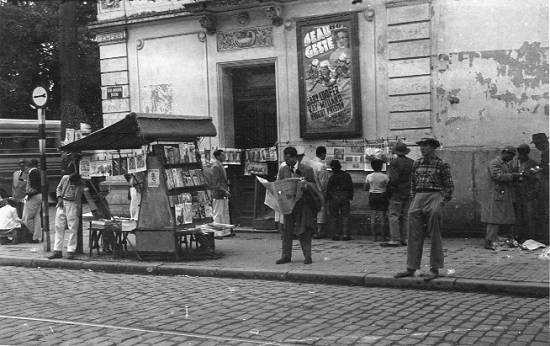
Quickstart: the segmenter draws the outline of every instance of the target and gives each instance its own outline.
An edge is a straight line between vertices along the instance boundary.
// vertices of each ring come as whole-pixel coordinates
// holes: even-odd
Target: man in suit
[[[298,187],[304,189],[304,193],[301,199],[297,201],[291,214],[284,215],[284,223],[282,229],[282,257],[275,263],[280,264],[291,262],[293,235],[296,234],[299,239],[305,259],[304,264],[312,264],[311,252],[312,234],[315,230],[315,216],[318,211],[312,204],[311,197],[313,193],[317,196],[315,176],[312,168],[299,162],[296,148],[292,147],[286,147],[283,152],[285,164],[280,167],[278,174],[278,180],[290,178],[301,178],[306,182]]]
[[[19,169],[13,173],[12,193],[12,197],[15,204],[18,215],[20,219],[22,216],[24,204],[24,200],[26,193],[26,186],[27,176],[26,163],[23,159],[18,162]]]
[[[229,185],[225,168],[222,163],[225,161],[225,153],[219,149],[213,153],[215,159],[212,165],[212,179],[213,201],[213,219],[215,223],[230,224],[229,206],[228,201],[231,195],[229,191]]]

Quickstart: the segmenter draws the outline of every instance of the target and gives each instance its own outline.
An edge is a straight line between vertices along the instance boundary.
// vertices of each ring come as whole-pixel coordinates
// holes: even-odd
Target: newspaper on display
[[[270,147],[268,148],[264,148],[244,149],[244,158],[245,162],[244,173],[246,175],[268,175],[268,166],[267,162],[272,161],[277,161],[277,147]]]
[[[225,159],[224,164],[227,165],[240,165],[242,164],[241,159],[242,149],[230,148],[216,148],[222,150],[225,154]],[[213,149],[212,152],[216,150],[217,149]]]
[[[143,147],[142,149],[129,150],[113,151],[95,151],[91,154],[84,154],[81,159],[79,165],[79,170],[80,174],[83,179],[89,179],[93,177],[99,177],[118,176],[146,171],[146,151]]]

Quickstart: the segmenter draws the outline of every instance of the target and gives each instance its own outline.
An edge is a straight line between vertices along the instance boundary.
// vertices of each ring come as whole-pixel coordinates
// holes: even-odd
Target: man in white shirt
[[[312,237],[316,239],[324,238],[326,234],[325,226],[327,222],[327,217],[325,197],[327,188],[328,181],[331,175],[331,173],[328,169],[325,161],[327,153],[326,147],[322,146],[316,147],[316,157],[312,160],[310,165],[313,169],[317,186],[323,197],[321,210],[317,214],[317,227],[316,232]]]
[[[9,198],[1,203],[3,204],[6,203],[4,206],[0,207],[0,245],[4,245],[8,243],[8,236],[10,236],[14,239],[18,238],[21,226],[21,220],[17,214],[16,206],[16,202],[13,198]]]
[[[19,169],[13,173],[12,178],[12,196],[16,205],[17,212],[19,217],[21,218],[23,213],[25,194],[26,196],[27,174],[26,163],[23,159],[18,162]]]

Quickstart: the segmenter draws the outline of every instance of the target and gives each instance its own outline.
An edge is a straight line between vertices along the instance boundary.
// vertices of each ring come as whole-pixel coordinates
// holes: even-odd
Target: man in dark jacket
[[[350,202],[353,198],[354,193],[352,180],[350,174],[341,170],[341,165],[339,160],[332,160],[330,166],[333,172],[332,176],[328,179],[326,198],[328,205],[329,213],[331,221],[333,240],[340,240],[340,234],[343,235],[343,241],[351,240],[349,233],[349,224]],[[336,232],[340,221],[341,218],[341,225],[340,232]]]
[[[31,159],[29,166],[26,190],[26,200],[23,212],[22,220],[25,225],[33,234],[33,242],[41,242],[42,238],[41,215],[42,194],[41,193],[41,180],[40,171],[38,168],[39,161],[36,159]]]
[[[390,164],[388,170],[388,174],[390,179],[389,186],[390,197],[389,204],[389,216],[390,242],[380,244],[383,246],[392,246],[407,245],[406,240],[408,236],[408,212],[410,204],[410,181],[412,168],[414,161],[406,156],[410,151],[405,143],[396,143],[393,149],[393,153],[397,155],[397,158],[393,159]]]
[[[541,171],[539,176],[541,185],[537,211],[538,217],[538,223],[537,230],[538,228],[543,241],[548,241],[549,217],[549,145],[548,136],[544,133],[537,133],[532,135],[532,142],[541,154],[541,158],[540,167]]]
[[[315,209],[307,198],[308,193],[304,193],[304,197],[297,201],[291,214],[284,215],[282,235],[282,257],[275,264],[281,264],[291,262],[293,237],[295,233],[299,239],[305,259],[304,264],[312,264],[311,251],[312,235],[315,229],[315,216],[319,209]],[[292,178],[303,178],[307,184],[301,186],[305,186],[305,189],[317,190],[314,173],[312,168],[298,161],[298,154],[296,148],[292,147],[286,147],[283,152],[284,158],[286,165],[280,167],[277,180]]]

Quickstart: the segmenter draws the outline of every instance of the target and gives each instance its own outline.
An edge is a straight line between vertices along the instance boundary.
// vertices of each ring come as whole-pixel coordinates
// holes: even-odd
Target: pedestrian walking
[[[538,197],[540,182],[536,176],[538,169],[538,163],[529,157],[530,149],[529,144],[520,144],[517,149],[518,155],[512,160],[510,164],[512,172],[523,174],[519,181],[515,186],[514,205],[516,220],[514,235],[522,242],[529,239],[536,239],[536,234],[535,230],[536,224],[536,209],[538,201]]]
[[[540,168],[541,172],[539,176],[540,182],[540,190],[539,201],[537,210],[538,220],[537,225],[538,223],[537,229],[541,229],[542,240],[548,242],[549,232],[548,233],[549,225],[549,145],[548,136],[544,133],[537,133],[532,135],[532,142],[541,154]]]
[[[212,165],[212,179],[213,201],[213,218],[214,222],[224,224],[230,224],[229,203],[229,199],[231,195],[229,189],[229,182],[227,176],[226,170],[223,164],[226,158],[224,151],[218,148],[213,154],[215,159]]]
[[[390,241],[380,245],[384,246],[392,246],[407,245],[408,229],[408,212],[410,204],[410,181],[412,168],[414,161],[406,156],[410,151],[406,144],[399,142],[393,148],[393,153],[398,156],[392,160],[388,168],[389,184],[388,192],[390,196],[389,199],[388,213],[390,234]]]
[[[516,149],[512,146],[508,146],[503,149],[498,157],[490,161],[487,168],[488,176],[488,193],[485,199],[481,213],[481,221],[487,224],[486,228],[485,249],[495,250],[495,243],[498,239],[498,231],[506,226],[510,231],[516,220],[513,202],[514,200],[514,188],[513,183],[519,180],[521,173],[513,173],[509,164],[516,154]]]
[[[300,162],[299,162],[297,149],[293,147],[288,147],[283,150],[284,160],[286,164],[280,167],[277,180],[281,180],[289,178],[302,178],[304,183],[299,185],[299,188],[303,189],[303,196],[296,203],[291,213],[283,216],[284,220],[282,227],[282,256],[275,264],[281,264],[291,262],[293,238],[295,234],[299,239],[304,257],[304,264],[312,264],[311,248],[312,235],[316,227],[315,222],[315,218],[316,214],[320,208],[320,200],[316,185],[314,173],[312,168]]]
[[[354,193],[352,179],[349,173],[341,170],[341,165],[339,160],[332,160],[330,166],[333,172],[327,183],[326,196],[326,200],[328,207],[332,232],[333,236],[332,239],[338,241],[341,239],[345,241],[351,240],[349,233],[350,202],[353,198]]]
[[[324,238],[326,236],[327,212],[327,208],[325,198],[327,191],[327,186],[331,173],[328,169],[325,161],[327,153],[327,149],[323,146],[316,147],[316,157],[310,162],[314,172],[318,190],[321,192],[322,202],[321,210],[317,214],[317,229],[313,236],[316,239]]]
[[[24,204],[22,219],[24,224],[33,234],[33,242],[38,243],[42,241],[41,209],[42,200],[41,187],[41,180],[40,171],[38,168],[39,161],[36,159],[31,159],[29,164],[26,188],[25,206]]]
[[[377,234],[381,234],[383,239],[384,232],[386,213],[388,206],[387,188],[389,181],[389,177],[381,171],[384,163],[382,159],[373,159],[371,162],[371,167],[373,168],[374,172],[367,175],[364,188],[369,192],[369,208],[371,211],[371,217],[370,221],[371,227],[376,237]]]
[[[419,269],[422,257],[425,231],[431,236],[430,272],[425,278],[426,282],[439,276],[439,271],[444,265],[444,258],[441,233],[442,219],[442,208],[446,202],[451,201],[454,188],[450,165],[436,156],[435,152],[440,146],[440,142],[434,138],[423,138],[417,143],[420,147],[422,157],[413,163],[411,175],[411,205],[409,209],[409,230],[407,250],[407,270],[396,274],[395,278],[414,276],[415,271]]]
[[[61,258],[66,233],[68,237],[67,249],[67,259],[74,259],[74,254],[77,247],[77,235],[81,213],[81,203],[84,187],[84,183],[81,179],[78,170],[78,166],[74,161],[68,169],[70,173],[63,176],[56,189],[57,203],[56,207],[55,224],[54,251],[52,255],[47,258],[52,259]]]
[[[12,197],[15,204],[18,216],[21,218],[23,213],[25,196],[26,196],[27,175],[27,164],[25,160],[20,160],[18,163],[19,169],[14,172],[12,178]]]

